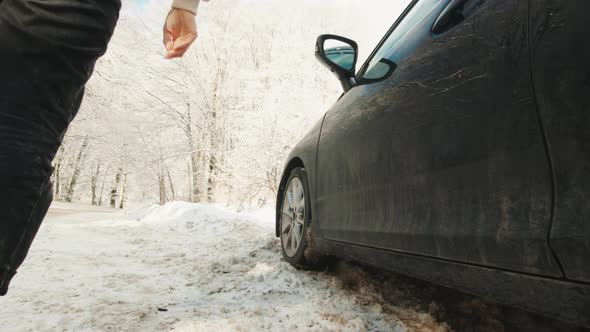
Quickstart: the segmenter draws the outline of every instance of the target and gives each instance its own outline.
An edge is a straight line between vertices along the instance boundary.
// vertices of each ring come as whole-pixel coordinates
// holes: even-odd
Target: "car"
[[[590,38],[585,17],[590,10],[590,2],[583,0],[413,0],[358,71],[358,44],[348,38],[324,34],[317,39],[316,57],[338,77],[345,92],[317,124],[293,148],[286,163],[277,196],[276,236],[280,238],[283,257],[288,263],[301,268],[321,268],[330,256],[391,270],[586,327],[590,326],[590,60]],[[333,51],[337,46],[348,50],[345,55]]]

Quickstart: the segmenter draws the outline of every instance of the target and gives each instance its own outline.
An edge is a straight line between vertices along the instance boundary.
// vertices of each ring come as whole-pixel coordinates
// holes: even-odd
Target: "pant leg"
[[[49,181],[52,171],[51,164],[69,124],[77,112],[81,102],[85,84],[92,74],[95,62],[104,53],[117,21],[120,4],[119,0],[0,0],[0,296],[5,294],[10,280],[24,260],[52,199],[52,189]]]

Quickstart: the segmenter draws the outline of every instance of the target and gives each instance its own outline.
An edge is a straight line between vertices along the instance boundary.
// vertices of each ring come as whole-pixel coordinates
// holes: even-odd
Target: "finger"
[[[174,51],[182,49],[187,49],[193,44],[197,37],[197,35],[192,33],[181,36],[174,41],[174,45],[173,49]]]
[[[173,52],[169,52],[171,53],[167,53],[164,57],[164,59],[169,60],[179,58],[181,57],[181,55]]]
[[[181,49],[175,49],[171,51],[167,52],[167,57],[172,58],[176,58],[181,57],[187,52],[188,48],[185,48]]]
[[[174,46],[170,48],[165,56],[166,59],[171,59],[175,58],[182,57],[194,42],[196,39],[196,35],[192,34],[188,35],[185,35],[181,37],[174,41]]]
[[[181,57],[185,54],[188,49],[189,48],[186,48],[182,49],[177,49],[167,52],[165,56],[166,59],[180,58]]]

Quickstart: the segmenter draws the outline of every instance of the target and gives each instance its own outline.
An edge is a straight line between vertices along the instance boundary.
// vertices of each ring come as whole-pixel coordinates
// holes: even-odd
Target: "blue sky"
[[[149,0],[135,0],[133,1],[137,4],[140,9],[142,8],[146,5]]]

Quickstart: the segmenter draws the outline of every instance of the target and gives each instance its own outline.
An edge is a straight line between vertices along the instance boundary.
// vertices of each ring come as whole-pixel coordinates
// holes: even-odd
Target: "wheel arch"
[[[325,115],[321,120],[317,122],[313,128],[305,135],[293,149],[289,155],[288,160],[284,169],[278,189],[277,193],[276,212],[276,226],[275,233],[278,238],[280,235],[279,225],[280,219],[280,214],[279,210],[283,197],[283,192],[287,183],[286,183],[293,169],[300,167],[304,169],[307,178],[310,198],[311,210],[313,210],[313,206],[315,185],[317,157],[321,131]],[[310,220],[313,220],[312,216],[313,212],[310,210]]]
[[[299,167],[305,169],[305,166],[301,158],[297,157],[292,157],[285,167],[277,193],[276,210],[275,233],[276,237],[280,237],[280,229],[279,231],[280,225],[280,211],[281,203],[283,199],[283,193],[288,180],[290,175],[293,170]]]

